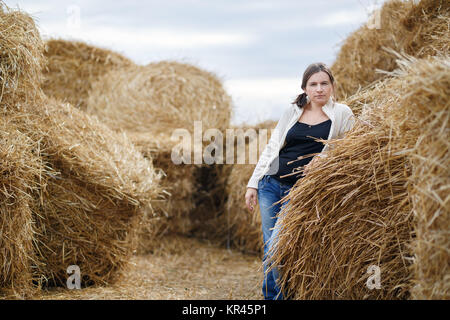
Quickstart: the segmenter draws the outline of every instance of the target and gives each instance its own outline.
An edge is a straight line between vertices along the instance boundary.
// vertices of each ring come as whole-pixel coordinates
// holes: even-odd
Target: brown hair
[[[302,80],[302,84],[301,87],[304,91],[305,90],[307,82],[312,75],[321,71],[327,73],[334,88],[334,82],[335,82],[334,78],[330,69],[326,64],[319,62],[318,63],[314,63],[309,65],[304,72]],[[304,92],[298,96],[292,103],[297,105],[300,108],[307,104],[307,96],[305,92]]]

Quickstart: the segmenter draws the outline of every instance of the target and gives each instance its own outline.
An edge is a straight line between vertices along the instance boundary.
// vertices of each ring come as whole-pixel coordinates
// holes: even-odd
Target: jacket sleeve
[[[338,137],[342,138],[343,137],[344,137],[346,132],[352,129],[355,123],[355,117],[352,111],[348,106],[344,105],[344,109],[342,121],[342,125],[340,127]]]
[[[247,185],[247,187],[258,189],[258,184],[259,180],[263,177],[265,170],[270,164],[269,162],[274,154],[278,155],[280,148],[280,143],[281,137],[289,121],[292,111],[291,107],[284,112],[273,131],[268,143],[261,154],[251,177]]]

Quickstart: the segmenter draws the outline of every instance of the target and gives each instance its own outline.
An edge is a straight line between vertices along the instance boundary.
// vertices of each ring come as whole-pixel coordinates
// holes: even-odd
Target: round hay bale
[[[284,201],[289,200],[287,207],[280,214],[278,225],[281,229],[279,238],[273,252],[273,263],[281,266],[281,284],[284,291],[294,299],[402,299],[411,297],[430,297],[430,293],[436,293],[435,297],[448,297],[448,267],[450,242],[448,237],[449,213],[448,206],[442,199],[449,185],[449,175],[436,167],[448,168],[449,114],[449,88],[450,62],[448,57],[439,59],[399,61],[400,69],[392,74],[390,78],[376,84],[363,94],[364,99],[370,96],[371,103],[364,108],[355,127],[342,139],[329,142],[335,146],[329,150],[327,157],[321,158],[301,182],[296,184]],[[369,286],[372,265],[380,268],[381,288],[377,289]],[[436,219],[439,224],[432,224]]]
[[[209,128],[226,129],[229,125],[231,114],[231,100],[224,90],[220,81],[214,74],[200,69],[192,65],[170,61],[163,61],[143,66],[136,66],[121,70],[112,71],[102,77],[92,85],[92,91],[89,96],[87,113],[96,115],[113,129],[151,134],[165,133],[170,136],[175,128],[184,128],[193,133],[194,121],[202,121],[203,131]]]
[[[73,41],[58,39],[51,39],[46,42],[45,54],[46,64],[43,70],[43,77],[42,88],[47,96],[71,103],[75,107],[85,110],[87,106],[86,101],[93,82],[111,70],[120,69],[124,67],[134,65],[132,61],[125,57],[115,52],[101,48],[79,41]]]
[[[354,130],[330,152],[327,160],[320,161],[315,170],[311,170],[303,180],[295,186],[289,195],[289,210],[281,213],[278,223],[281,229],[274,257],[276,265],[281,265],[282,281],[283,290],[294,299],[352,299],[383,298],[392,299],[405,297],[408,291],[408,261],[403,257],[412,257],[404,244],[410,241],[412,226],[412,214],[408,202],[405,171],[405,157],[394,157],[389,152],[390,144],[389,133],[380,123],[372,122],[373,126],[379,126],[379,130],[372,130],[364,125],[355,126]],[[383,290],[370,290],[366,285],[368,275],[367,271],[371,264],[381,269]]]
[[[396,67],[396,57],[391,51],[405,53],[417,57],[425,57],[440,54],[449,54],[450,32],[450,4],[443,0],[423,0],[418,3],[411,1],[390,0],[384,3],[378,15],[380,24],[375,26],[368,22],[346,38],[331,68],[336,79],[338,99],[341,100],[356,93],[360,89],[385,76],[386,75],[378,70],[393,71]]]
[[[42,150],[41,155],[47,171],[40,178],[46,182],[46,189],[41,191],[41,202],[38,198],[33,204],[34,220],[36,227],[35,241],[38,258],[42,265],[37,267],[36,273],[43,285],[65,285],[68,276],[66,271],[68,266],[75,265],[80,267],[83,286],[94,284],[105,284],[115,282],[127,267],[130,257],[136,251],[138,225],[145,214],[153,214],[151,209],[152,201],[157,198],[160,191],[159,184],[159,176],[154,170],[151,162],[143,157],[126,136],[114,132],[95,118],[68,104],[63,104],[55,100],[49,100],[42,104],[29,106],[22,118],[22,130],[33,139],[40,142]]]
[[[32,101],[41,93],[39,89],[41,78],[41,71],[43,64],[43,51],[44,45],[41,39],[38,31],[32,18],[19,10],[11,10],[1,1],[0,7],[0,102],[3,112],[7,112],[11,108],[18,107],[18,101]]]

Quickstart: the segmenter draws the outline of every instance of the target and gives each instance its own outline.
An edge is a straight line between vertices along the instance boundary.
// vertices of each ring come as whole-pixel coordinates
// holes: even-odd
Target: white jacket
[[[282,115],[276,127],[273,131],[268,143],[262,152],[247,186],[257,189],[259,180],[266,174],[275,174],[278,170],[278,161],[273,162],[278,156],[280,151],[285,143],[285,138],[289,130],[299,119],[303,112],[303,108],[299,108],[296,104],[292,104]],[[327,140],[342,137],[344,133],[352,128],[355,121],[353,113],[347,105],[334,102],[331,98],[322,108],[324,112],[332,122],[329,135]],[[326,143],[323,149],[321,155],[330,148]]]

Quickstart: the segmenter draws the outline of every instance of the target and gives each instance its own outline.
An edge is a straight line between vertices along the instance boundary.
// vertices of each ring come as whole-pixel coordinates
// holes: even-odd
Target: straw
[[[43,70],[43,77],[42,88],[46,95],[71,103],[75,107],[86,110],[87,106],[86,102],[93,83],[106,73],[112,70],[121,69],[128,66],[135,65],[132,61],[120,54],[107,49],[102,48],[79,41],[72,41],[60,39],[50,39],[45,42],[46,47],[44,52],[46,64]]]

